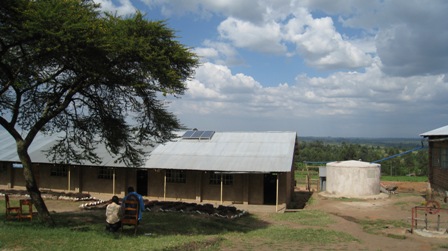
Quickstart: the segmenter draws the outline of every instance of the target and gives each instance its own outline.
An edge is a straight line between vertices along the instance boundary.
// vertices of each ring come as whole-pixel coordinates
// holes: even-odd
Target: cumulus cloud
[[[296,53],[288,49],[288,45],[295,45],[298,54],[303,57],[308,64],[320,69],[354,69],[370,65],[372,57],[368,54],[376,50],[363,51],[355,45],[362,39],[358,38],[352,43],[349,38],[342,36],[335,28],[332,18],[328,17],[318,18],[314,18],[305,8],[297,8],[292,11],[288,12],[284,19],[275,19],[265,20],[262,24],[258,24],[230,17],[223,21],[217,28],[222,39],[229,41],[236,47],[267,53],[282,54],[290,56]],[[278,18],[279,15],[272,15]]]
[[[109,0],[94,0],[94,2],[99,4],[101,5],[101,9],[105,12],[116,14],[119,16],[124,16],[131,15],[135,14],[135,13],[137,9],[130,0],[121,0],[117,1]]]
[[[217,64],[222,64],[231,66],[235,65],[239,65],[244,63],[242,59],[237,51],[234,47],[227,43],[220,42],[208,40],[205,40],[201,46],[193,49],[194,51],[199,57],[202,62],[211,62]]]
[[[448,70],[444,67],[448,64],[448,52],[445,48],[448,40],[448,20],[446,16],[448,9],[448,2],[441,0],[427,1],[409,0],[397,0],[395,1],[346,1],[338,7],[325,4],[321,1],[309,1],[307,7],[323,10],[330,14],[338,15],[342,24],[347,27],[361,29],[376,35],[376,48],[383,65],[382,69],[385,73],[397,76],[407,76],[439,74],[446,74]]]
[[[335,29],[332,19],[328,17],[313,19],[310,15],[306,15],[302,20],[295,18],[291,19],[286,27],[287,33],[287,38],[294,42],[297,47],[297,49],[309,64],[319,68],[351,68],[353,69],[370,65],[371,61],[370,56],[349,41],[343,39],[343,38]]]
[[[281,28],[279,24],[274,22],[265,23],[260,26],[249,22],[229,17],[218,26],[218,30],[222,38],[229,40],[237,47],[245,48],[256,51],[279,54],[286,52],[286,46],[281,43]]]
[[[448,84],[444,75],[407,77],[389,76],[381,72],[381,62],[377,59],[363,72],[338,72],[326,77],[309,77],[303,74],[297,76],[296,81],[293,85],[282,84],[272,87],[264,87],[251,77],[240,73],[233,73],[226,66],[207,63],[200,67],[194,80],[188,83],[189,89],[184,97],[173,102],[171,108],[187,123],[200,120],[203,126],[220,128],[216,121],[226,122],[221,120],[235,120],[244,121],[247,130],[255,130],[268,126],[255,124],[262,118],[272,120],[287,121],[301,125],[314,121],[314,123],[332,123],[340,123],[345,120],[344,125],[334,125],[349,135],[357,130],[350,132],[346,128],[357,128],[362,132],[369,126],[373,130],[378,130],[376,136],[380,136],[386,130],[393,130],[375,124],[384,122],[371,120],[375,119],[395,121],[399,118],[407,121],[413,113],[427,110],[426,104],[432,100],[439,100],[439,107],[447,107],[448,103],[444,98],[448,93]],[[326,124],[321,127],[331,131],[331,124]],[[406,128],[402,128],[403,133],[409,133]]]
[[[194,14],[194,19],[212,20],[216,25],[217,37],[207,37],[193,50],[201,57],[201,64],[193,80],[187,82],[188,90],[182,98],[173,100],[170,107],[188,127],[205,127],[214,130],[296,130],[302,135],[385,136],[414,136],[435,126],[419,131],[417,123],[436,124],[442,126],[448,119],[447,108],[448,82],[447,75],[448,52],[445,48],[448,41],[448,21],[445,17],[448,12],[448,2],[441,0],[424,1],[414,0],[380,0],[366,1],[344,0],[336,1],[312,0],[299,1],[291,0],[229,0],[183,0],[179,1],[157,0],[142,0],[152,9],[158,8],[168,18],[177,18]],[[263,69],[275,68],[268,85],[263,78],[256,78],[258,62],[253,60],[268,58],[279,64],[283,57],[286,63],[278,68],[273,62],[264,62]],[[120,13],[130,13],[131,1],[112,1],[102,0],[103,8],[113,10],[120,9]],[[273,86],[275,75],[290,74],[294,76],[281,83]],[[295,73],[287,73],[291,68]]]

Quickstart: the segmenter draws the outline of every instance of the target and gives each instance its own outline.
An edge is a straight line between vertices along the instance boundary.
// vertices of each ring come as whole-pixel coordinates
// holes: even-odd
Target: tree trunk
[[[41,196],[41,193],[37,185],[34,174],[32,170],[32,162],[27,150],[28,149],[23,147],[23,142],[17,142],[17,152],[23,166],[23,172],[24,178],[26,182],[26,187],[29,194],[34,205],[38,212],[38,216],[41,221],[45,224],[49,226],[54,226],[55,224],[46,206],[46,205]]]

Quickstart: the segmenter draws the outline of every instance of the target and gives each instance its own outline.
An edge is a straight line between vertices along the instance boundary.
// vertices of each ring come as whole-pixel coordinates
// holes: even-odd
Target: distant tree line
[[[392,146],[385,146],[385,144],[379,144],[379,142],[371,143],[356,144],[343,142],[337,143],[334,142],[330,143],[318,140],[312,141],[299,141],[299,147],[296,158],[296,161],[299,168],[304,166],[306,162],[325,162],[351,160],[359,160],[367,162],[374,162],[418,147],[420,143],[416,141],[413,147],[403,147],[401,143],[394,145],[389,142],[386,144]],[[381,166],[381,171],[383,175],[401,176],[408,175],[416,175],[418,176],[427,175],[428,170],[428,148],[423,149],[399,156],[378,162]],[[322,163],[316,163],[316,165],[325,165]]]

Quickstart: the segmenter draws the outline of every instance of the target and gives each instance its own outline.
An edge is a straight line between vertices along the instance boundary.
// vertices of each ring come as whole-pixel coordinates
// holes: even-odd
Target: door
[[[137,185],[136,192],[141,195],[143,196],[147,196],[148,194],[148,171],[146,170],[137,170],[136,176],[137,175],[136,179],[137,181]]]
[[[276,188],[277,176],[270,173],[268,174],[264,174],[264,204],[267,205],[275,205],[276,203]]]

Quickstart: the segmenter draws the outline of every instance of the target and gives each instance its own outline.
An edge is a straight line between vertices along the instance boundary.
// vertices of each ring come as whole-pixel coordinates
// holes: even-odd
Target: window
[[[52,166],[50,170],[50,176],[65,177],[67,177],[68,172],[68,168],[65,166]]]
[[[179,170],[166,170],[166,181],[169,183],[186,183],[186,175],[185,171]]]
[[[209,184],[214,185],[220,185],[221,183],[221,175],[223,180],[223,185],[232,185],[233,183],[233,175],[231,174],[225,174],[215,173],[211,173],[210,175]]]
[[[98,174],[98,179],[112,179],[113,177],[113,169],[111,168],[103,167],[99,167]]]
[[[448,168],[448,148],[434,148],[432,152],[432,162],[434,167],[447,168]]]

